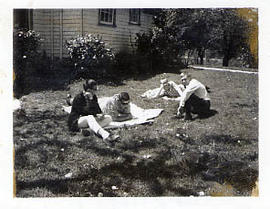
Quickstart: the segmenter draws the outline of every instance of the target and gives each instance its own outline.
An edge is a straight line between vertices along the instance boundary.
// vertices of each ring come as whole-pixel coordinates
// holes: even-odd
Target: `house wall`
[[[129,9],[116,9],[116,26],[98,25],[98,9],[35,9],[33,12],[33,29],[41,34],[41,36],[44,40],[41,49],[46,51],[47,55],[54,57],[65,57],[68,55],[65,46],[66,41],[79,35],[83,35],[87,33],[95,34],[99,34],[107,45],[117,51],[122,50],[132,50],[131,42],[134,42],[134,38],[138,32],[145,32],[149,30],[152,24],[152,15],[141,12],[140,25],[135,25],[129,24]]]

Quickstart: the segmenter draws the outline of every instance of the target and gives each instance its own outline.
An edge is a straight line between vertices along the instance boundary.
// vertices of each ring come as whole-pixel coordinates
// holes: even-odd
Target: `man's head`
[[[86,81],[83,85],[84,91],[87,92],[96,91],[97,89],[97,82],[95,80],[91,79],[87,80]]]
[[[170,88],[170,84],[168,80],[167,79],[164,79],[160,80],[161,85],[163,85],[163,87],[167,92]]]
[[[183,85],[187,86],[189,83],[191,79],[191,75],[188,73],[182,73],[180,74],[181,80],[181,81],[183,84]]]
[[[119,99],[122,104],[129,104],[130,100],[129,94],[126,92],[121,92],[119,95]]]

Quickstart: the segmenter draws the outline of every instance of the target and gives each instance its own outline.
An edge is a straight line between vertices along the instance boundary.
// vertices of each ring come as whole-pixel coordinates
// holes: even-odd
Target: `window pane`
[[[104,21],[104,14],[102,10],[101,13],[100,11],[101,16],[100,20],[103,21]]]
[[[114,10],[112,9],[100,9],[100,21],[102,21],[102,23],[106,23],[113,24],[113,20]]]
[[[110,13],[109,16],[108,22],[112,22],[112,13]]]
[[[107,22],[108,22],[108,13],[106,11],[105,16],[105,17],[104,21]]]
[[[130,22],[137,23],[139,23],[139,9],[131,9],[130,12]]]

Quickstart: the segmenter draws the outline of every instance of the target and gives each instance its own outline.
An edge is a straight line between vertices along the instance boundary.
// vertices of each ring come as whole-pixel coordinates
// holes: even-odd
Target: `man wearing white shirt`
[[[192,118],[191,112],[192,113],[197,114],[200,116],[198,117],[203,117],[209,114],[210,108],[210,98],[205,85],[193,78],[188,74],[183,73],[179,76],[181,76],[181,80],[184,86],[186,87],[182,94],[177,112],[177,116],[181,118],[184,114],[184,119],[187,120],[191,120]]]

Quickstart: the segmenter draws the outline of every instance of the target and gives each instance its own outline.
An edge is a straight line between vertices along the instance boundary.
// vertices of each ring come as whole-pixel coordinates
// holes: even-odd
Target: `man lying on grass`
[[[164,79],[160,80],[160,87],[155,89],[146,91],[142,96],[142,97],[146,97],[150,99],[156,98],[165,97],[168,99],[173,98],[177,98],[181,97],[182,93],[183,92],[185,88],[183,84],[178,85],[174,82],[172,81],[168,81],[167,79]]]
[[[186,87],[182,94],[177,112],[177,116],[180,118],[184,117],[185,120],[189,120],[193,119],[191,113],[198,114],[200,118],[201,117],[206,117],[210,112],[210,98],[208,92],[207,87],[197,80],[193,78],[192,79],[190,74],[182,73],[181,74],[181,80],[184,86],[186,86]]]
[[[89,132],[84,128],[88,128],[93,131],[98,135],[102,137],[103,141],[108,144],[114,141],[120,137],[112,135],[102,128],[103,127],[109,124],[112,120],[111,116],[103,114],[98,103],[97,97],[95,93],[97,89],[97,82],[91,79],[86,81],[83,85],[84,91],[76,95],[73,100],[72,105],[71,112],[68,118],[68,126],[70,131],[80,131],[80,129],[85,136]]]
[[[120,122],[132,119],[133,117],[131,113],[130,112],[130,98],[128,93],[126,92],[121,92],[120,94],[116,94],[107,101],[104,109],[103,112],[111,116],[113,121]]]
[[[160,88],[156,96],[157,97],[162,97],[166,96],[170,98],[179,97],[181,96],[185,88],[182,84],[178,85],[175,82],[171,81],[166,80],[168,79],[163,79],[160,81],[161,85]]]

